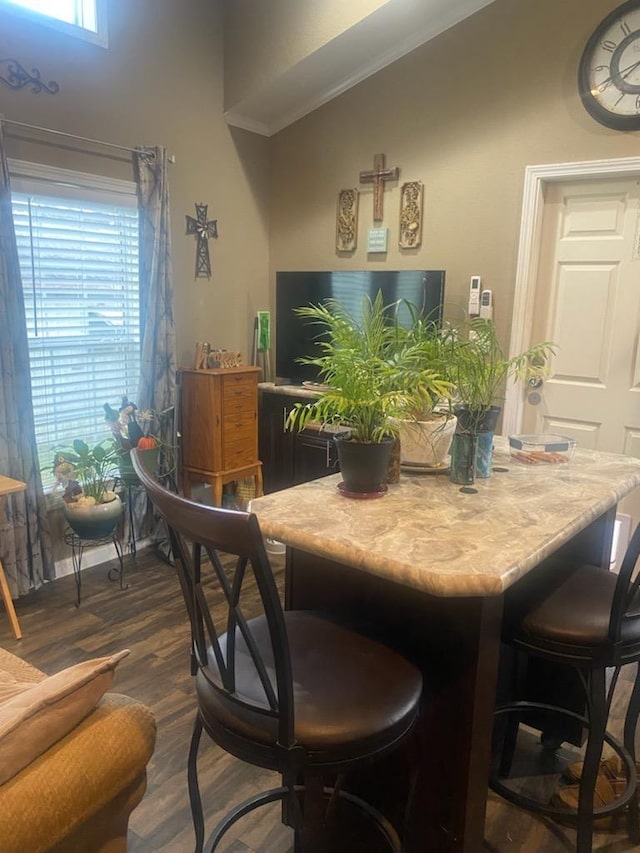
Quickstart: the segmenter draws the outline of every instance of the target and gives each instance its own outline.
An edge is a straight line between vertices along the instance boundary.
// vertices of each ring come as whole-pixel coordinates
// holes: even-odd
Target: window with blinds
[[[110,436],[103,409],[105,402],[117,408],[123,394],[136,398],[140,368],[140,327],[138,261],[138,217],[133,184],[96,178],[92,188],[90,176],[39,167],[39,175],[27,176],[28,168],[12,165],[12,206],[21,269],[29,347],[35,430],[41,468],[51,467],[54,448],[69,447],[76,437],[93,444]]]

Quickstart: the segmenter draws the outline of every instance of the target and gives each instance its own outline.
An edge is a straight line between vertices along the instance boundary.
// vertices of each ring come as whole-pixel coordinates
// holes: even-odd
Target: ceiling
[[[495,0],[388,0],[382,7],[295,64],[274,80],[268,82],[224,113],[228,124],[267,136],[271,136],[421,45],[488,5]]]

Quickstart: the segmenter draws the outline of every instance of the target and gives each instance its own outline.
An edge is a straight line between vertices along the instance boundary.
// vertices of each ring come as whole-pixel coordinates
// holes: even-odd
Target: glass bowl
[[[575,440],[565,436],[554,434],[520,434],[509,436],[509,442],[511,458],[521,463],[530,465],[567,463],[571,460],[576,444]]]

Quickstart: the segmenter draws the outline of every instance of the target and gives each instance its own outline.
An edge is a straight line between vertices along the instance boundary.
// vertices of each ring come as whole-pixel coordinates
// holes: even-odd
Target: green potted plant
[[[312,421],[344,429],[335,436],[345,492],[350,494],[383,493],[392,445],[399,431],[399,420],[423,405],[426,395],[443,391],[447,385],[434,372],[415,360],[413,367],[414,383],[401,381],[402,372],[409,362],[401,359],[392,306],[385,306],[380,291],[372,302],[368,297],[363,302],[361,321],[355,320],[338,300],[328,300],[322,304],[306,306],[295,310],[300,316],[321,327],[318,344],[321,353],[318,357],[304,359],[304,363],[315,365],[326,388],[315,401],[305,404],[296,404],[287,421],[287,429],[302,430]]]
[[[450,330],[443,340],[444,363],[447,377],[454,387],[454,411],[458,419],[453,443],[457,456],[452,461],[452,478],[455,482],[472,483],[476,476],[486,477],[490,475],[493,434],[500,414],[505,385],[508,379],[530,378],[544,372],[548,357],[555,350],[550,342],[540,343],[515,356],[507,357],[498,339],[493,321],[475,317],[465,328]],[[470,460],[478,454],[475,463]]]
[[[81,439],[74,440],[71,448],[58,450],[55,454],[53,469],[57,485],[63,488],[63,511],[68,524],[80,538],[93,539],[102,538],[111,534],[123,512],[123,507],[119,497],[113,490],[114,471],[117,463],[117,447],[115,441],[110,438],[91,446]]]

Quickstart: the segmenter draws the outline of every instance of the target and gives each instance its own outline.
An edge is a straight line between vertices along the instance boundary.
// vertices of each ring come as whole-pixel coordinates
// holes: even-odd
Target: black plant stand
[[[120,477],[115,477],[114,490],[118,494],[125,505],[125,512],[127,516],[127,550],[135,559],[137,551],[136,538],[134,520],[134,502],[137,495],[146,493],[144,489],[140,483],[132,483]]]
[[[109,569],[107,573],[108,580],[112,582],[118,580],[120,589],[124,590],[129,586],[124,584],[125,572],[122,547],[118,538],[117,529],[111,534],[107,536],[87,539],[79,537],[71,528],[67,528],[64,533],[64,541],[72,548],[72,560],[73,570],[76,586],[76,608],[81,604],[81,580],[82,558],[84,549],[89,546],[94,547],[113,543],[119,562],[119,567]]]
[[[136,534],[134,520],[134,504],[136,496],[140,494],[146,494],[144,487],[139,483],[130,482],[120,477],[116,477],[114,483],[114,490],[119,495],[125,506],[125,513],[127,517],[127,551],[135,558],[137,553]],[[161,540],[151,542],[157,556],[172,567],[174,565],[168,535],[165,530]],[[171,472],[159,476],[160,482],[168,489],[177,494],[178,488],[173,476]]]

